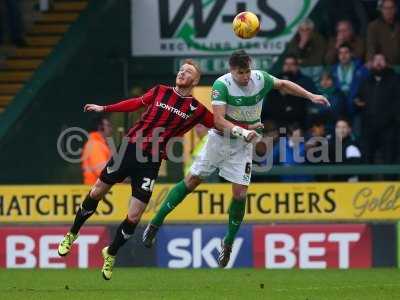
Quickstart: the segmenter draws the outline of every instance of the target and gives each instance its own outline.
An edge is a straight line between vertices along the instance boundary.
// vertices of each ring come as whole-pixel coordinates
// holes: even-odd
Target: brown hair
[[[235,68],[235,67],[244,68],[249,68],[251,60],[250,56],[245,51],[241,49],[242,50],[237,50],[234,52],[232,54],[229,59],[229,63],[230,67]]]

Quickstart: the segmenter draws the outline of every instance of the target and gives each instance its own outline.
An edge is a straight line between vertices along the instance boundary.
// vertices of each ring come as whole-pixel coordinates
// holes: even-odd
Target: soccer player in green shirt
[[[214,83],[212,89],[212,105],[214,116],[215,128],[210,130],[208,140],[191,168],[190,172],[185,178],[171,189],[156,215],[147,226],[143,234],[143,242],[146,247],[151,247],[154,241],[157,232],[167,215],[208,176],[218,169],[220,176],[232,183],[232,191],[233,197],[228,211],[229,215],[228,231],[223,240],[218,262],[220,267],[226,267],[229,261],[233,243],[244,217],[246,196],[251,177],[253,143],[260,137],[255,130],[261,126],[260,119],[263,100],[272,89],[277,89],[283,92],[306,98],[315,103],[329,105],[328,101],[324,96],[311,93],[291,81],[278,79],[264,71],[250,69],[251,58],[243,49],[233,52],[229,60],[230,72],[218,78]]]

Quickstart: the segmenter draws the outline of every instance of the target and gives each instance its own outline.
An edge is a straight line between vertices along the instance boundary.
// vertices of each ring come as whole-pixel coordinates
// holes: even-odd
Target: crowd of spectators
[[[336,32],[327,37],[318,32],[317,27],[311,19],[305,20],[299,27],[297,34],[289,44],[283,64],[281,74],[276,74],[279,78],[291,80],[313,92],[324,94],[330,101],[331,107],[316,106],[303,99],[273,91],[264,102],[262,117],[265,127],[274,130],[281,127],[288,128],[283,149],[289,154],[289,159],[278,161],[278,148],[267,149],[269,159],[274,158],[274,164],[288,165],[297,163],[290,159],[293,146],[293,136],[303,135],[304,144],[299,143],[297,151],[308,157],[307,153],[321,147],[320,142],[311,141],[314,136],[324,137],[329,149],[328,163],[338,163],[338,151],[341,163],[400,164],[400,78],[395,69],[400,63],[400,23],[397,17],[398,6],[394,0],[377,1],[379,16],[368,23],[365,32],[356,32],[352,19],[337,20],[335,28]],[[307,76],[306,69],[315,66],[323,66],[317,80]],[[356,180],[358,176],[342,176],[337,179]],[[340,151],[335,146],[338,140],[342,141]],[[326,158],[321,158],[321,163],[326,163]],[[303,182],[307,177],[298,177]],[[285,182],[288,178],[282,178]]]

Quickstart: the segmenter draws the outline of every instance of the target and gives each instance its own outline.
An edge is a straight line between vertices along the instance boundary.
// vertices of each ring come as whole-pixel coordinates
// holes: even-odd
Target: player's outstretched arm
[[[132,112],[137,110],[144,105],[144,104],[141,98],[133,98],[131,99],[125,100],[114,104],[103,106],[98,105],[94,104],[86,104],[84,107],[84,111],[87,112]]]
[[[145,93],[143,96],[135,98],[124,100],[114,104],[103,106],[98,105],[94,104],[87,104],[83,107],[85,112],[133,112],[137,110],[141,107],[150,104],[155,98],[154,94],[158,87],[154,87]]]
[[[248,142],[252,142],[253,140],[258,138],[259,136],[256,131],[252,130],[248,130],[236,125],[235,125],[231,122],[225,119],[226,107],[226,105],[213,105],[214,124],[215,128],[222,132],[224,132],[229,131],[232,135],[236,136],[241,137],[246,141]]]
[[[264,124],[260,123],[262,122],[257,122],[257,123],[249,125],[248,125],[247,129],[252,130],[260,130],[264,129]]]
[[[295,96],[302,97],[308,99],[314,103],[323,105],[330,106],[330,104],[327,98],[322,95],[314,94],[301,87],[301,86],[291,81],[287,80],[282,80],[278,79],[274,81],[274,88],[286,93],[291,94]]]

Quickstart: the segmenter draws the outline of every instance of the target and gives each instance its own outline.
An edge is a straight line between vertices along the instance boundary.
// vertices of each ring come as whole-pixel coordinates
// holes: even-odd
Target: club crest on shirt
[[[198,107],[199,106],[196,106],[191,103],[190,102],[189,109],[186,114],[189,116],[192,116],[195,112]]]
[[[192,112],[197,109],[197,107],[192,105],[191,103],[190,105],[190,111],[192,111]]]

